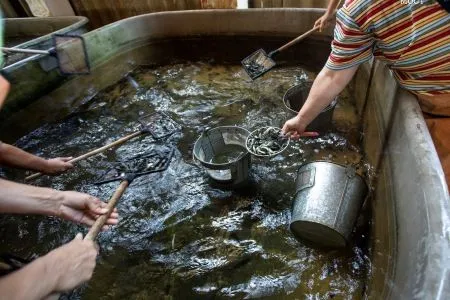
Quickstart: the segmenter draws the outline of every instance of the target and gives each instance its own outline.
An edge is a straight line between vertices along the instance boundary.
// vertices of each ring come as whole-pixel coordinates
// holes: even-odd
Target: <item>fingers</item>
[[[119,221],[118,220],[117,218],[109,218],[106,222],[107,225],[117,225]]]
[[[317,132],[304,132],[300,135],[303,137],[315,137],[319,136],[319,133]]]
[[[304,132],[300,134],[299,133],[299,132],[295,130],[292,130],[285,133],[284,134],[282,130],[283,135],[290,138],[294,140],[298,140],[301,137],[316,137],[320,135],[318,132]]]
[[[118,223],[119,214],[116,212],[112,212],[109,216],[106,222],[106,224],[110,225],[114,225]],[[95,221],[96,220],[103,215],[100,215],[88,212],[88,217]]]
[[[97,214],[104,214],[108,212],[108,204],[102,201],[97,199],[100,203],[98,204],[99,206],[100,207],[93,211],[93,212]],[[114,208],[110,215],[110,218],[118,218],[117,208]]]
[[[103,230],[103,232],[111,229],[111,226],[105,225],[104,225],[101,230],[102,232]]]
[[[292,134],[292,132],[287,132],[283,134],[282,132],[282,135],[286,138],[290,138]]]
[[[87,215],[83,215],[82,219],[78,222],[84,224],[88,226],[90,226],[94,225],[96,219],[91,216]]]
[[[117,225],[119,221],[118,219],[119,215],[117,212],[113,212],[108,218],[105,223],[107,225]],[[94,220],[98,219],[101,215],[92,215],[91,213],[90,217],[93,221]]]
[[[60,157],[56,158],[64,162],[68,162],[74,158],[72,157]]]
[[[83,236],[82,233],[77,233],[77,234],[74,239],[75,240],[83,240]]]
[[[282,128],[281,133],[284,135],[288,135],[289,133],[289,128],[286,122]]]
[[[322,20],[322,17],[317,20],[316,21],[314,25],[314,28],[318,28],[320,32],[321,30],[322,32],[322,22],[323,24]]]
[[[290,138],[294,140],[298,140],[300,137],[300,136],[297,131],[292,132],[290,134]]]
[[[61,158],[61,160],[64,164],[64,171],[65,171],[74,167],[74,165],[69,161],[73,158],[71,157],[63,157],[65,158]]]
[[[47,166],[45,172],[47,174],[58,174],[66,171],[74,167],[72,163],[68,162],[73,158],[69,157],[58,157],[56,158],[48,159],[47,162]]]
[[[84,218],[82,222],[87,225],[92,225],[95,220],[106,213],[107,213],[107,204],[97,199],[97,200],[101,202],[101,204],[97,204],[102,207],[99,207],[95,208],[90,207],[83,217]],[[113,210],[106,221],[105,224],[110,225],[114,225],[118,224],[118,220],[119,216],[118,212],[116,208],[113,209]],[[100,213],[98,212],[105,210],[106,210],[105,213]]]
[[[94,243],[94,246],[97,252],[97,255],[99,255],[100,251],[100,247],[98,243]]]
[[[87,195],[86,202],[88,208],[91,213],[99,215],[102,215],[108,212],[107,206],[108,205],[97,198],[89,195]]]
[[[73,164],[69,162],[65,162],[65,170],[67,170],[72,168],[75,166]]]
[[[109,219],[118,219],[119,215],[117,212],[116,208],[111,214],[110,213]],[[96,217],[99,217],[99,215],[96,215]]]
[[[93,226],[98,218],[101,216],[99,215],[91,215],[85,214],[79,222],[88,226]],[[106,220],[105,223],[104,229],[106,230],[107,229],[112,225],[117,225],[119,222],[118,218],[118,214],[116,212],[116,217],[111,217]]]

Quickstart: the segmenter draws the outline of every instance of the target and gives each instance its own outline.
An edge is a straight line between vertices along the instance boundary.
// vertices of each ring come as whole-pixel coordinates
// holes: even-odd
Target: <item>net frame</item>
[[[100,185],[112,182],[126,179],[126,175],[131,175],[135,178],[141,176],[153,173],[163,172],[168,168],[174,155],[175,150],[172,146],[167,149],[163,150],[159,150],[153,149],[146,153],[130,158],[126,160],[113,163],[114,166],[105,171],[93,185]],[[129,165],[138,160],[147,160],[156,159],[153,165],[149,167],[147,164],[147,170],[135,170]],[[112,176],[109,174],[113,174]]]
[[[158,112],[151,113],[143,116],[138,119],[138,121],[141,125],[142,131],[146,131],[150,133],[154,139],[159,140],[167,137],[182,129],[180,124],[175,121],[166,114],[167,113],[156,111]],[[171,126],[171,129],[166,131],[162,134],[158,134],[158,128],[160,128],[156,122],[162,120],[165,125]]]
[[[251,79],[253,80],[261,76],[267,72],[277,64],[263,49],[259,49],[254,52],[242,60],[241,63],[244,69]],[[259,70],[251,71],[250,68],[251,66],[260,68]]]
[[[87,50],[85,40],[82,36],[70,34],[55,34],[52,36],[53,44],[53,48],[49,53],[56,57],[58,65],[59,70],[62,75],[86,75],[91,73],[91,68],[90,64]],[[84,68],[78,68],[83,70],[81,71],[69,71],[65,66],[64,62],[67,61],[63,55],[65,52],[67,55],[67,50],[65,51],[61,44],[67,42],[67,41],[59,43],[57,39],[64,39],[77,40],[81,41],[80,46],[81,44],[81,49],[83,56],[81,60],[85,63],[83,64]],[[67,64],[72,61],[68,60]],[[70,58],[70,55],[66,56]],[[57,50],[61,49],[61,51]]]

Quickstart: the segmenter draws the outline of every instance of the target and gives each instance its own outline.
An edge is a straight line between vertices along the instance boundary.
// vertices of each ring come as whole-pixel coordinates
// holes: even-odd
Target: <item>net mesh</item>
[[[83,38],[79,36],[67,35],[53,35],[56,55],[58,62],[59,68],[62,74],[90,74],[90,67],[85,45]]]
[[[259,49],[250,55],[241,62],[248,75],[253,79],[257,78],[275,66],[276,64],[266,53],[263,49]]]
[[[160,139],[171,135],[176,132],[181,130],[181,126],[172,119],[166,114],[162,112],[157,112],[141,117],[139,121],[144,130],[148,130],[152,136],[156,139]]]
[[[96,185],[124,179],[127,174],[132,174],[136,176],[165,171],[169,166],[174,153],[174,148],[167,148],[165,149],[154,149],[149,152],[124,161],[117,162],[110,168],[103,173],[95,183]]]

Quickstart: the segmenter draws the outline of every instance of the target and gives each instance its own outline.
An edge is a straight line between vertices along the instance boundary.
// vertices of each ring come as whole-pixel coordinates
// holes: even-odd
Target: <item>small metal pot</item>
[[[208,174],[219,186],[227,187],[237,187],[243,185],[247,182],[251,163],[251,156],[246,147],[246,140],[250,132],[243,128],[235,126],[221,126],[205,131],[198,139],[194,145],[193,153],[194,159],[198,160]],[[243,152],[233,159],[223,163],[214,161],[216,157],[231,147],[235,149],[239,149]]]
[[[297,175],[296,186],[296,192],[292,208],[292,216],[290,226],[291,231],[298,239],[308,241],[320,246],[327,247],[344,247],[347,243],[359,213],[361,207],[367,194],[368,188],[363,178],[357,174],[354,168],[342,166],[334,163],[318,161],[306,164],[300,167]]]
[[[304,82],[306,83],[299,84],[292,87],[287,90],[283,98],[284,106],[286,110],[292,117],[297,115],[307,99],[310,90],[313,82]],[[306,127],[306,131],[313,131],[321,133],[331,130],[333,113],[337,102],[337,98],[335,98],[330,105],[329,105]]]

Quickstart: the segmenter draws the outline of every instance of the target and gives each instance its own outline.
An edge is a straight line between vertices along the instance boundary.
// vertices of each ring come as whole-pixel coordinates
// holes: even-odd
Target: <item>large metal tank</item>
[[[373,299],[450,299],[450,242],[449,195],[442,168],[415,97],[398,87],[391,73],[384,64],[371,62],[363,65],[352,83],[357,108],[363,116],[364,148],[367,158],[378,174],[373,196],[370,202],[372,207],[371,234],[372,268],[367,282],[366,297]],[[230,37],[244,36],[262,41],[272,37],[293,37],[311,28],[318,17],[324,12],[320,9],[252,9],[246,10],[183,11],[149,14],[126,19],[103,27],[84,35],[87,41],[89,54],[94,70],[92,75],[81,77],[68,83],[73,93],[71,103],[52,103],[49,98],[46,114],[23,130],[30,130],[54,111],[51,106],[58,106],[59,111],[72,107],[78,102],[89,98],[89,89],[101,89],[123,76],[131,64],[164,63],[170,53],[162,53],[156,45],[158,40],[184,38]],[[145,46],[145,51],[130,52],[128,64],[118,65],[108,74],[102,73],[101,64],[127,51]],[[332,30],[322,33],[316,33],[310,40],[309,46],[314,48],[314,41],[330,41],[332,34]],[[305,62],[314,61],[316,53],[301,48],[297,56],[303,58]],[[239,48],[241,58],[252,51],[233,41],[234,45]],[[92,77],[103,79],[92,85]],[[172,49],[171,51],[179,53],[186,49]],[[7,122],[0,129],[5,129]]]

